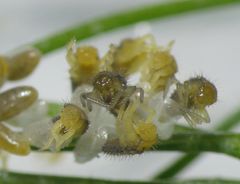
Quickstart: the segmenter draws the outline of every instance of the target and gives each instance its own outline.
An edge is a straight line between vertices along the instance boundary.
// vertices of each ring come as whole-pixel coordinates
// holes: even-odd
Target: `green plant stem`
[[[240,134],[222,132],[218,133],[214,133],[206,132],[194,129],[192,130],[186,127],[178,127],[174,134],[171,138],[167,140],[161,141],[156,145],[154,146],[154,150],[163,151],[181,151],[189,153],[188,157],[184,157],[178,164],[174,172],[176,172],[178,168],[181,168],[181,166],[190,161],[200,152],[207,151],[213,152],[224,153],[235,157],[240,158]],[[240,111],[231,116],[221,123],[217,129],[218,130],[229,129],[235,124],[232,122],[238,122],[240,119]],[[53,116],[57,115],[61,108],[61,105],[56,103],[49,103],[49,115]],[[66,151],[72,151],[74,148],[74,144],[69,147],[63,150]],[[33,150],[37,150],[35,147]]]
[[[162,18],[179,14],[191,11],[196,10],[223,5],[234,3],[239,3],[239,0],[185,0],[183,1],[174,1],[166,3],[160,3],[146,6],[135,9],[104,17],[80,24],[64,31],[57,33],[51,36],[33,43],[32,45],[40,50],[44,54],[46,54],[60,48],[65,46],[70,40],[74,38],[79,41],[98,34],[104,32],[108,31],[142,21],[154,19],[158,18]]]
[[[43,175],[25,174],[21,173],[5,172],[1,172],[0,175],[0,183],[5,184],[15,184],[19,183],[30,184],[80,184],[240,184],[240,181],[227,180],[213,179],[198,180],[180,181],[169,180],[151,181],[117,181],[105,180],[95,179],[81,178],[73,177],[53,176]]]
[[[194,132],[174,134],[171,138],[165,141],[161,141],[155,146],[155,150],[164,151],[162,150],[173,151],[182,151],[190,153],[197,153],[205,151],[215,152],[228,154],[228,155],[240,158],[240,134],[228,133],[206,133],[194,131]]]
[[[155,180],[161,179],[174,177],[175,176],[179,173],[185,168],[199,156],[201,155],[198,153],[193,153],[191,154],[187,154],[181,157],[175,161],[168,167],[166,169],[155,176],[154,177]],[[219,123],[215,130],[222,131],[227,131],[231,129],[237,125],[239,123],[240,119],[240,110],[237,111],[226,118],[226,119]]]
[[[159,141],[159,143],[155,145],[152,151],[180,151],[189,153],[194,154],[201,152],[209,151],[210,152],[223,153],[233,157],[240,158],[240,134],[230,133],[209,133],[198,131],[192,131],[194,132],[180,133],[175,133],[171,138],[167,140],[162,141],[164,140]],[[67,147],[61,150],[62,151],[73,151],[75,146],[74,142]],[[33,152],[34,151],[38,151],[40,152],[38,148],[32,147]]]
[[[198,156],[200,152],[208,151],[213,152],[222,153],[239,158],[240,158],[240,134],[228,133],[223,132],[219,133],[210,133],[202,131],[195,129],[191,129],[186,127],[182,127],[178,126],[176,130],[174,135],[169,139],[164,141],[160,141],[155,147],[154,145],[154,151],[182,151],[188,153],[186,156],[184,156],[178,160],[174,164],[169,167],[163,172],[156,176],[155,179],[164,178],[169,178],[173,175],[177,173],[185,166],[192,161]],[[216,129],[217,131],[227,130],[234,126],[238,122],[240,121],[240,110],[230,116],[221,123],[219,125]],[[49,103],[49,115],[54,116],[61,110],[61,105],[54,103]],[[64,149],[63,151],[72,151],[74,148],[74,144],[69,147]],[[34,150],[38,150],[37,148],[31,148]]]

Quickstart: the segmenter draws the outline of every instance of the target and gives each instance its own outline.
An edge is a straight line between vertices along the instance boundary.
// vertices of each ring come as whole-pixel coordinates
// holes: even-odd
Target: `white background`
[[[172,40],[176,41],[173,49],[173,53],[177,60],[179,67],[179,73],[177,77],[182,80],[194,75],[201,74],[205,76],[215,83],[219,92],[219,99],[217,104],[210,108],[210,114],[212,118],[212,125],[240,107],[240,86],[239,82],[240,74],[240,5],[232,5],[228,6],[185,14],[177,17],[166,18],[162,20],[147,22],[114,31],[110,33],[103,34],[84,41],[83,44],[92,44],[99,48],[101,55],[106,51],[110,43],[117,43],[122,39],[126,37],[130,37],[149,32],[153,33],[160,44],[164,45]],[[160,1],[154,0],[120,0],[100,0],[77,1],[73,0],[43,0],[39,1],[29,0],[0,0],[0,53],[4,53],[13,49],[19,46],[41,38],[46,35],[62,29],[90,19],[100,15],[105,15],[117,11],[139,6],[145,4]],[[115,157],[105,155],[86,164],[81,165],[74,163],[72,154],[70,154],[59,157],[57,162],[49,161],[49,157],[36,154],[32,154],[27,157],[18,157],[12,156],[9,165],[10,168],[18,171],[35,172],[50,174],[72,175],[76,176],[129,179],[148,179],[159,169],[166,165],[175,158],[178,153],[165,152],[165,153],[146,153],[140,156],[115,158]],[[65,60],[65,48],[44,57],[39,67],[29,79],[12,84],[5,85],[3,89],[22,84],[27,84],[35,86],[39,90],[41,98],[50,100],[67,101],[70,99],[70,86],[68,78],[68,67]],[[204,154],[204,156],[180,175],[181,178],[206,177],[234,177],[240,179],[240,162],[236,159],[219,154]],[[204,129],[209,127],[205,124]]]

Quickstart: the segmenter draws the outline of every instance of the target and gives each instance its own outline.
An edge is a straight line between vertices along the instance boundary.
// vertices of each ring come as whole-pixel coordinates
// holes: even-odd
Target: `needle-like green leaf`
[[[164,17],[176,15],[190,11],[203,9],[213,7],[234,3],[239,3],[239,0],[183,0],[181,1],[171,1],[167,3],[159,3],[142,7],[135,9],[133,9],[104,17],[100,18],[74,26],[72,28],[62,31],[33,43],[32,45],[40,50],[44,54],[46,54],[60,48],[65,46],[70,40],[74,38],[79,41],[101,33],[142,21],[164,18]]]
[[[184,181],[170,180],[148,181],[119,181],[103,180],[97,179],[81,178],[73,177],[53,176],[43,175],[25,174],[9,172],[8,173],[4,172],[0,172],[0,183],[3,184],[56,184],[240,184],[240,181],[226,180],[218,179],[192,180]]]

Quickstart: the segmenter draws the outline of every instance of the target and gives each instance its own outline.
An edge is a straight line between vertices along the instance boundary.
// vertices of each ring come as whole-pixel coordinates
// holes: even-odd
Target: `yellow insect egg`
[[[147,35],[133,39],[126,39],[121,42],[119,46],[115,46],[113,45],[111,46],[109,51],[104,58],[103,61],[106,65],[110,65],[111,66],[107,68],[111,68],[113,72],[114,71],[126,77],[138,71],[139,69],[147,59],[148,51],[156,47],[155,41],[153,37],[151,35]]]
[[[99,72],[100,60],[98,55],[98,51],[96,48],[89,46],[84,46],[77,48],[76,47],[74,41],[73,41],[69,44],[67,52],[67,60],[70,66],[70,67],[69,71],[72,82],[75,87],[80,85],[84,83],[86,84],[90,83],[93,77]]]
[[[8,75],[8,68],[9,70],[8,66],[6,62],[6,58],[5,58],[1,56],[0,57],[0,88],[7,79]]]
[[[28,86],[22,86],[14,88],[13,88],[4,92],[0,94],[0,121],[6,120],[15,116],[19,114],[25,110],[29,107],[36,101],[38,97],[38,93],[36,89],[32,87]]]
[[[65,104],[59,116],[55,117],[53,120],[53,126],[51,130],[51,136],[48,142],[44,147],[43,149],[53,148],[54,151],[58,151],[62,148],[66,146],[75,138],[81,135],[87,130],[88,126],[88,121],[86,116],[84,112],[78,106],[71,104]]]
[[[141,75],[141,82],[144,83],[148,83],[148,88],[144,89],[149,93],[155,93],[161,91],[167,90],[170,80],[174,78],[174,76],[177,71],[177,65],[175,60],[168,50],[158,50],[151,53],[149,59],[148,63],[145,66],[144,70],[142,70]]]
[[[40,51],[34,48],[29,48],[27,49],[22,51],[9,57],[8,59],[9,71],[8,80],[17,80],[22,79],[26,77],[32,73],[40,62],[41,56]]]
[[[30,145],[28,141],[23,136],[18,133],[14,132],[5,126],[1,123],[0,124],[0,149],[2,149],[10,153],[23,156],[26,155],[28,155],[30,152]]]

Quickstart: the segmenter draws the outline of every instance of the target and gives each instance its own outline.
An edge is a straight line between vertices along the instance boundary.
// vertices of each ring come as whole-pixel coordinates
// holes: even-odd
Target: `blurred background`
[[[172,51],[179,65],[179,72],[177,76],[182,81],[192,76],[201,74],[216,84],[219,92],[219,102],[209,109],[212,120],[211,125],[202,125],[207,129],[240,107],[240,89],[239,85],[240,55],[240,6],[235,4],[227,6],[198,11],[159,20],[144,22],[95,36],[80,43],[84,44],[93,45],[99,49],[102,56],[106,52],[110,43],[117,43],[124,38],[138,36],[147,33],[152,33],[160,45],[165,45],[172,40],[176,40]],[[160,2],[160,0],[111,0],[90,0],[86,1],[66,0],[43,0],[39,1],[27,0],[0,0],[0,53],[5,53],[22,45],[32,42],[57,31],[100,16],[131,8],[153,3]],[[162,152],[160,153],[145,153],[139,156],[129,157],[116,157],[104,155],[88,163],[81,165],[74,162],[73,154],[67,154],[60,156],[44,154],[32,154],[27,157],[10,156],[9,168],[16,171],[63,175],[119,179],[148,179],[180,154],[175,152]],[[5,85],[2,90],[21,84],[32,85],[38,89],[42,99],[64,102],[70,100],[70,83],[68,75],[68,67],[65,59],[66,49],[64,48],[44,57],[38,68],[31,77],[25,80]],[[239,160],[219,154],[206,153],[178,177],[185,178],[216,177],[239,178],[240,164]]]

